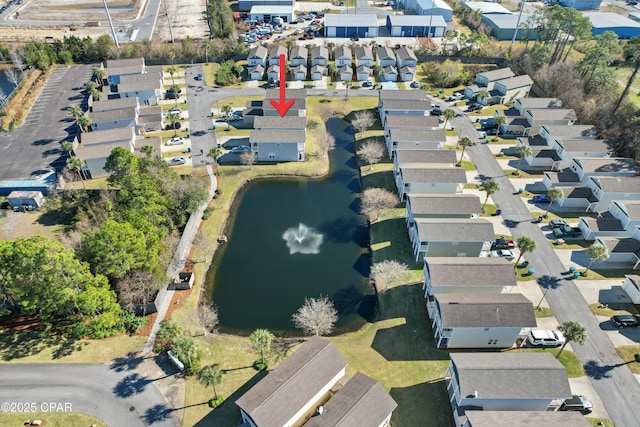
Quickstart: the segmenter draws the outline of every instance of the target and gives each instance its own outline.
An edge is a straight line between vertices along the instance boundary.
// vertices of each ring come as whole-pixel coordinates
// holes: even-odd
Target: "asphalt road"
[[[546,294],[546,298],[559,323],[571,320],[578,322],[587,329],[588,339],[584,346],[573,344],[573,348],[584,367],[585,371],[616,427],[637,427],[640,423],[640,413],[638,413],[638,396],[640,396],[640,384],[616,352],[615,348],[584,300],[574,281],[567,278],[565,269],[538,224],[534,223],[525,203],[501,168],[486,144],[477,144],[465,150],[476,165],[479,176],[494,179],[499,183],[500,191],[491,196],[497,207],[502,210],[502,217],[505,225],[511,229],[513,237],[529,236],[536,241],[536,250],[524,256],[534,269],[537,282]],[[470,136],[474,141],[478,141],[478,133],[468,118],[464,116],[451,120],[462,136]]]
[[[72,364],[2,364],[0,368],[0,405],[3,412],[28,412],[41,411],[46,412],[63,411],[89,414],[102,420],[110,426],[126,426],[131,427],[142,426],[175,427],[179,425],[171,415],[172,409],[150,379],[144,378],[126,369],[114,369],[106,365]]]

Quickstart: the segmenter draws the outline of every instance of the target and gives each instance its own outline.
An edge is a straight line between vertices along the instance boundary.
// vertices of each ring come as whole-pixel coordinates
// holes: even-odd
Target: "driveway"
[[[57,364],[2,364],[0,368],[0,402],[29,404],[39,411],[47,412],[58,411],[69,411],[89,414],[102,420],[109,426],[142,426],[175,427],[179,425],[171,414],[173,410],[153,383],[156,379],[143,377],[121,365]]]

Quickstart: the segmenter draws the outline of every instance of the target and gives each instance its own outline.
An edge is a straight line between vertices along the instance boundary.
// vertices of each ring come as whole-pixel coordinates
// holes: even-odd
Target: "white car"
[[[490,256],[493,257],[501,257],[511,261],[515,259],[515,255],[514,254],[511,250],[505,249],[501,249],[497,250],[493,250],[490,252]]]
[[[182,113],[182,109],[178,107],[173,107],[167,111],[167,114],[171,114],[173,113],[180,114]]]
[[[186,163],[186,159],[183,157],[174,157],[168,161],[169,166],[174,165],[183,165]]]
[[[176,137],[172,138],[168,141],[167,141],[166,145],[171,146],[176,145],[180,145],[185,143],[185,142],[184,138],[180,137]]]
[[[559,347],[565,343],[565,338],[560,331],[550,330],[537,329],[533,329],[527,334],[526,343],[528,346],[541,347]]]
[[[411,81],[410,87],[413,88],[419,88],[420,86],[419,82],[415,81],[413,81],[412,83]]]

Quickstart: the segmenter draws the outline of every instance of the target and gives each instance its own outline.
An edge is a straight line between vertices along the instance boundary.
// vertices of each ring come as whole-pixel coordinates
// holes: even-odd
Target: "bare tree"
[[[321,118],[323,122],[325,122],[335,114],[335,109],[332,107],[327,103],[320,103],[317,108],[317,112]]]
[[[395,207],[399,202],[398,196],[386,190],[379,188],[364,190],[361,200],[361,205],[360,209],[361,213],[368,216],[370,221],[373,222],[377,221],[381,210]]]
[[[370,110],[363,110],[355,113],[354,119],[351,122],[352,126],[355,130],[356,134],[365,132],[367,130],[375,123],[375,118],[373,114]]]
[[[375,278],[377,291],[381,293],[387,290],[389,283],[399,279],[409,270],[407,265],[395,260],[383,260],[385,261],[373,264],[371,271],[371,275]]]
[[[360,155],[369,165],[369,171],[372,167],[372,164],[377,163],[383,158],[384,154],[384,147],[382,143],[372,139],[369,139],[361,145],[360,150]]]
[[[293,322],[297,328],[302,329],[305,333],[319,336],[328,334],[333,330],[335,322],[338,320],[338,313],[334,306],[332,301],[329,300],[327,296],[317,298],[306,298],[304,303],[292,317]]]
[[[252,168],[253,164],[255,164],[255,157],[253,152],[251,151],[245,151],[247,152],[243,152],[240,156],[240,160],[241,164],[245,166],[249,166],[249,168]]]
[[[8,81],[10,82],[17,88],[20,82],[20,72],[15,68],[10,68],[12,67],[5,69],[4,73],[7,78]]]
[[[11,61],[20,72],[22,72],[24,68],[25,64],[23,57],[20,52],[16,51],[12,51],[10,55],[11,57]]]
[[[151,273],[140,270],[132,270],[122,279],[116,283],[116,287],[119,301],[126,309],[133,310],[136,305],[141,306],[145,315],[146,305],[152,302],[156,295],[161,283]]]
[[[319,146],[321,150],[321,155],[324,155],[326,152],[335,148],[335,137],[329,133],[326,129],[322,129],[317,135],[316,139]]]
[[[208,331],[212,332],[217,325],[219,321],[218,312],[217,306],[213,303],[208,304],[201,302],[198,306],[197,312],[198,318],[202,326],[205,337]]]

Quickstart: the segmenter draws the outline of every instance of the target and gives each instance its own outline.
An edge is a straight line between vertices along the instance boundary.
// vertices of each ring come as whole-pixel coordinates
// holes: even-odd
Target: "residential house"
[[[446,141],[446,135],[444,129],[430,130],[423,130],[419,132],[412,130],[400,128],[393,128],[389,131],[389,135],[385,140],[390,159],[394,157],[396,151],[405,150],[442,150]]]
[[[107,81],[109,85],[116,85],[120,83],[120,77],[125,75],[136,74],[141,74],[145,72],[146,68],[144,58],[129,58],[131,59],[108,60],[106,62]]]
[[[353,70],[351,66],[349,65],[345,65],[338,68],[337,69],[337,76],[339,80],[344,82],[347,81],[352,81],[354,77]]]
[[[598,238],[629,237],[633,236],[640,227],[640,200],[629,200],[627,201],[613,201],[610,206],[608,211],[599,214],[597,218],[589,217],[581,217],[578,226],[581,230],[584,239],[588,241],[592,241]]]
[[[87,113],[87,115],[91,121],[91,128],[93,131],[106,130],[118,128],[127,128],[134,127],[137,129],[138,125],[137,120],[137,113],[136,108],[126,108],[126,109]]]
[[[590,427],[591,425],[583,415],[576,411],[557,411],[553,412],[539,411],[495,411],[473,410],[465,411],[466,419],[461,427],[493,427],[501,425],[507,425],[510,427],[530,427],[534,426],[557,427]]]
[[[425,100],[403,99],[405,100],[398,99],[394,100],[387,100],[381,101],[381,105],[379,108],[379,112],[381,120],[381,123],[384,123],[387,116],[393,115],[402,116],[427,116],[431,108],[431,104],[429,101]],[[399,91],[398,92],[412,93],[420,91]]]
[[[516,99],[513,108],[517,111],[519,115],[524,116],[525,110],[530,109],[554,109],[563,108],[563,103],[561,99],[555,98],[536,98],[523,97]]]
[[[74,147],[74,153],[85,162],[82,172],[83,176],[88,179],[103,177],[110,175],[104,168],[106,161],[114,147],[121,147],[133,153],[136,139],[134,127],[124,127],[98,131],[81,133],[81,145]]]
[[[524,338],[529,330],[536,327],[537,323],[532,304],[524,295],[516,293],[498,293],[494,294],[470,292],[472,293],[435,293],[432,301],[427,302],[427,310],[432,321],[432,327],[437,348],[461,349],[488,348],[496,349],[509,348],[513,346],[518,338]]]
[[[529,166],[550,168],[557,162],[562,160],[555,149],[556,140],[573,139],[595,139],[595,127],[588,125],[563,125],[541,124],[539,133],[529,137],[521,137],[517,138],[517,145],[526,145],[530,147],[532,151],[531,155],[525,157],[525,160]]]
[[[409,81],[414,81],[416,69],[413,67],[402,66],[404,67],[399,68],[399,73],[400,81],[406,82]]]
[[[591,176],[624,176],[631,177],[637,175],[637,168],[635,163],[632,159],[603,157],[604,158],[573,158],[570,163],[568,168],[558,172],[551,171],[545,172],[542,183],[547,188],[559,186],[581,186],[586,184],[587,179]]]
[[[416,261],[420,261],[427,257],[478,257],[483,253],[487,253],[495,239],[493,224],[487,220],[479,219],[447,218],[424,218],[415,219],[413,225],[409,224],[408,229],[409,237]]]
[[[303,81],[305,81],[307,76],[307,67],[302,64],[298,64],[300,65],[292,66],[290,69],[292,80]]]
[[[373,74],[373,69],[367,66],[362,65],[356,67],[356,71],[355,75],[357,81],[367,81]]]
[[[411,49],[406,46],[403,46],[396,50],[396,60],[397,68],[408,67],[416,69],[417,65],[417,58],[415,54],[412,49]]]
[[[295,100],[293,106],[287,111],[286,116],[289,117],[306,117],[306,89],[288,89],[286,93],[287,95],[287,100],[291,99]],[[260,108],[262,109],[262,115],[267,116],[281,116],[270,101],[272,99],[279,100],[279,89],[266,89],[266,96],[264,102],[261,102]],[[245,118],[245,123],[247,122]]]
[[[524,131],[524,135],[534,135],[539,133],[542,125],[556,125],[569,126],[574,124],[577,119],[574,109],[527,109],[525,113],[524,117],[528,124]]]
[[[630,200],[640,200],[640,177],[597,177],[591,176],[584,187],[559,187],[564,195],[557,202],[559,207],[565,209],[569,208],[576,209],[583,209],[588,212],[601,212],[608,208],[612,201],[617,201],[622,202]]]
[[[407,216],[406,220],[408,227],[416,220],[426,218],[464,218],[469,219],[479,217],[482,212],[480,197],[469,194],[408,194],[406,204]]]
[[[327,340],[316,336],[311,338],[277,367],[271,371],[234,402],[240,409],[243,423],[252,427],[276,427],[301,425],[315,413],[318,406],[325,404],[330,393],[346,375],[347,362],[333,344]]]
[[[425,299],[431,301],[434,294],[445,294],[450,293],[475,295],[479,293],[490,294],[510,293],[517,284],[512,263],[503,258],[487,257],[478,258],[470,257],[429,257],[424,259],[423,275],[424,279],[423,287]]]
[[[93,112],[109,111],[116,110],[131,108],[139,109],[139,104],[137,98],[117,98],[115,99],[106,99],[92,102],[90,111]]]
[[[417,168],[440,167],[449,167],[454,166],[457,162],[457,157],[455,151],[451,150],[398,150],[393,157],[394,167],[394,174],[398,174],[402,168]]]
[[[154,106],[150,106],[144,107],[139,109],[138,120],[138,127],[141,132],[151,132],[159,130],[162,130],[162,122],[163,118],[162,107],[158,105]]]
[[[613,150],[610,142],[603,139],[584,138],[580,139],[565,139],[554,139],[552,148],[555,149],[560,160],[552,165],[552,170],[561,170],[569,166],[573,158],[603,158],[608,157],[612,154]]]
[[[271,65],[269,65],[267,69],[267,77],[269,81],[279,81],[280,79],[280,69],[279,65],[275,64]]]
[[[258,65],[262,66],[263,68],[267,66],[267,62],[268,52],[267,48],[261,45],[258,45],[250,49],[247,59],[247,64],[249,68],[254,67]]]
[[[132,83],[121,83],[117,85],[103,86],[103,97],[106,99],[121,98],[138,98],[139,105],[156,105],[163,96],[163,86],[161,80],[149,80],[144,82]]]
[[[378,109],[381,110],[384,102],[389,101],[414,101],[427,100],[427,94],[423,91],[407,91],[395,90],[383,89],[378,91]]]
[[[640,200],[632,200],[622,201],[614,200],[609,207],[608,211],[610,215],[619,220],[624,228],[627,229],[631,228],[636,229],[640,227]]]
[[[141,74],[129,74],[120,76],[120,82],[116,85],[126,85],[138,83],[142,83],[150,81],[155,81],[160,82],[161,86],[165,84],[164,73],[162,66],[156,66],[148,67],[147,65],[145,72]]]
[[[493,89],[496,82],[502,80],[514,77],[515,75],[510,68],[503,68],[477,74],[473,84],[466,87],[464,92],[466,99],[473,99],[479,93],[484,90],[489,92]]]
[[[254,118],[253,126],[255,130],[271,130],[280,131],[293,130],[306,131],[306,117],[300,117],[288,116],[282,117],[278,116],[274,117],[268,116],[258,116]]]
[[[306,132],[301,130],[252,130],[249,139],[252,150],[255,156],[258,161],[302,161],[305,159],[306,137]]]
[[[336,392],[323,407],[322,411],[305,423],[303,427],[351,426],[366,426],[385,427],[390,425],[391,416],[397,404],[379,382],[361,373],[356,373],[344,386]]]
[[[467,411],[477,410],[486,411],[557,411],[565,401],[573,396],[565,368],[551,353],[543,352],[518,353],[508,352],[485,352],[483,353],[450,353],[451,362],[445,375],[445,382],[453,412],[455,425],[460,427],[465,423],[464,416]]]
[[[382,68],[390,66],[396,65],[397,59],[392,49],[388,47],[384,46],[378,46],[376,48],[377,64]]]
[[[135,147],[136,134],[135,131],[135,127],[131,126],[132,127],[113,128],[115,129],[104,130],[89,132],[84,132],[80,134],[80,145],[85,146],[108,143],[115,142],[126,142]]]
[[[328,68],[327,66],[319,65],[313,65],[311,68],[310,73],[310,77],[312,81],[315,81],[322,80],[322,78],[328,74]]]
[[[527,97],[533,84],[532,79],[526,74],[524,75],[516,76],[511,78],[497,81],[494,85],[493,91],[490,92],[492,96],[497,96],[494,103],[504,104],[512,102],[518,99]]]
[[[632,303],[637,305],[640,304],[640,275],[625,275],[625,280],[622,286],[624,291],[628,295],[632,302]]]
[[[256,65],[248,69],[248,72],[249,80],[262,80],[264,76],[265,70],[264,66],[259,64]],[[274,74],[271,75],[278,76],[279,70],[278,73]],[[276,79],[277,81],[277,76]]]
[[[345,45],[340,45],[334,49],[335,65],[338,68],[347,66],[351,67],[353,62],[351,49]]]
[[[372,68],[374,64],[374,58],[372,50],[369,46],[363,45],[361,46],[356,46],[354,49],[355,60],[355,64],[357,67],[364,66],[370,68]]]
[[[640,266],[640,230],[637,230],[632,237],[596,237],[594,244],[604,245],[607,250],[608,258],[603,261],[595,261],[592,266],[596,268],[600,266],[607,268],[612,265],[623,265],[627,268],[638,269]]]
[[[394,128],[417,131],[428,130],[433,130],[439,128],[438,116],[403,116],[393,115],[387,117],[383,125],[385,132],[385,137],[388,136],[390,129]]]
[[[316,46],[312,48],[311,53],[311,65],[314,66],[324,66],[324,67],[328,66],[329,57],[329,53],[327,47],[320,45],[321,46]]]
[[[378,79],[382,82],[393,82],[397,81],[398,77],[398,71],[396,67],[394,66],[386,66],[384,67],[383,67],[379,74]]]
[[[399,193],[400,199],[404,200],[408,194],[455,194],[462,193],[467,180],[465,171],[460,168],[452,167],[434,167],[430,168],[404,168],[400,169],[400,173],[396,175],[396,183]]]
[[[288,52],[287,48],[283,45],[279,44],[271,48],[268,58],[268,63],[270,67],[274,65],[279,66],[280,64],[280,55],[284,55],[285,63],[288,59]]]
[[[290,62],[292,67],[296,66],[301,65],[307,66],[308,56],[308,51],[306,47],[302,46],[295,46],[291,49]]]

